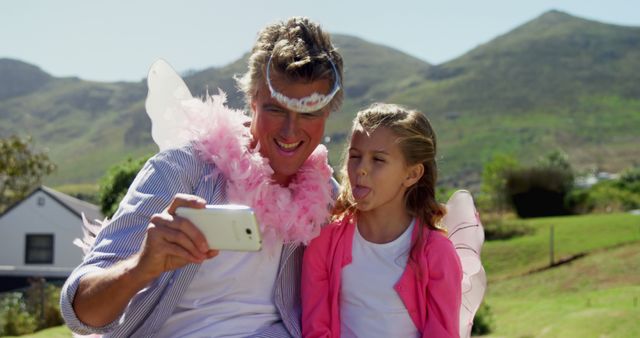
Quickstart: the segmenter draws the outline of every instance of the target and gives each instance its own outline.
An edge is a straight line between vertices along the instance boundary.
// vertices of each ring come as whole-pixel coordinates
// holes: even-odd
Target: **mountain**
[[[376,101],[401,103],[422,111],[430,118],[438,134],[440,175],[446,184],[466,187],[477,184],[483,163],[497,152],[510,153],[526,162],[557,148],[566,151],[577,169],[594,168],[615,171],[638,163],[640,138],[640,50],[640,28],[618,26],[587,20],[556,11],[550,11],[531,21],[476,48],[449,62],[433,65],[391,48],[344,35],[334,35],[333,40],[345,58],[345,102],[342,110],[331,115],[327,127],[332,164],[338,163],[354,112]],[[128,157],[136,157],[156,151],[150,136],[150,123],[144,111],[147,81],[107,83],[84,81],[77,78],[55,78],[32,65],[16,60],[0,59],[0,137],[13,133],[33,135],[37,146],[49,148],[50,156],[59,166],[58,172],[46,180],[49,185],[95,182],[109,166]],[[246,71],[246,56],[224,67],[206,69],[185,75],[185,81],[195,96],[221,89],[228,93],[230,106],[240,109],[243,105],[242,95],[235,89],[233,75]]]
[[[36,79],[32,74],[39,68],[16,60],[0,59],[0,65],[22,65],[18,67],[0,67],[0,88],[12,86],[9,75],[22,74],[24,78],[34,78],[30,86],[15,95],[8,95],[0,99],[0,137],[15,133],[32,135],[37,146],[48,148],[50,157],[59,166],[58,171],[47,179],[47,184],[54,185],[73,183],[92,183],[104,175],[107,168],[129,157],[136,158],[157,150],[150,136],[150,122],[144,110],[144,100],[146,96],[146,80],[135,83],[120,82],[114,83],[103,83],[87,81],[76,78],[57,78],[40,71],[45,81]],[[353,37],[337,35],[333,38],[347,60],[344,65],[347,72],[364,75],[345,81],[347,95],[353,97],[344,104],[353,107],[376,96],[382,86],[366,86],[367,82],[393,84],[428,66],[425,62],[390,48],[373,44]],[[242,95],[236,88],[233,76],[245,72],[248,55],[224,67],[207,69],[185,75],[184,79],[194,96],[203,96],[207,91],[215,93],[219,87],[228,94],[228,102],[231,107],[240,108],[244,107]],[[367,55],[377,55],[375,62],[367,62]],[[376,69],[391,69],[376,76]]]
[[[0,100],[5,100],[10,98],[24,95],[37,90],[48,83],[53,78],[38,67],[17,60],[5,59],[0,59],[0,74],[2,75],[0,83]]]
[[[454,171],[464,183],[464,173],[471,175],[471,180],[476,180],[481,164],[497,152],[512,153],[527,162],[558,147],[568,153],[573,164],[577,169],[594,168],[616,171],[632,164],[638,164],[640,135],[637,131],[640,125],[640,28],[616,26],[587,20],[556,11],[550,11],[531,21],[470,51],[461,57],[431,68],[424,75],[423,79],[407,90],[394,93],[389,100],[420,108],[431,118],[439,135],[442,154],[441,167],[445,176]]]
[[[417,92],[429,93],[431,98],[444,94],[449,97],[455,93],[465,93],[454,102],[439,100],[431,104],[433,110],[446,110],[451,108],[481,110],[487,113],[503,110],[514,112],[526,112],[539,107],[553,107],[571,104],[576,105],[581,97],[593,95],[615,95],[627,98],[636,98],[640,96],[640,75],[638,71],[640,64],[640,28],[614,26],[577,18],[557,11],[552,11],[449,62],[433,68],[427,73],[423,84],[403,94],[410,96]],[[435,85],[442,87],[435,90],[428,87]],[[491,105],[487,105],[487,98],[491,98]]]
[[[24,86],[21,95],[16,95],[0,100],[0,137],[13,134],[33,136],[36,146],[48,149],[50,158],[60,167],[49,183],[56,184],[70,182],[92,182],[103,175],[107,167],[128,156],[138,156],[152,151],[147,130],[143,133],[138,126],[145,124],[142,100],[147,92],[143,83],[103,83],[84,81],[77,78],[56,78],[44,73],[39,76],[43,81],[37,80]],[[1,86],[11,86],[11,82],[6,81],[4,69],[0,74]],[[3,59],[2,64],[17,62],[11,60]],[[34,74],[33,68],[23,67],[28,70],[29,75]]]

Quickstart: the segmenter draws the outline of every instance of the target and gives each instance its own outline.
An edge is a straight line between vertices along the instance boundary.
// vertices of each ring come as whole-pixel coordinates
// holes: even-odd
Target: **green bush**
[[[105,216],[110,218],[116,211],[120,202],[126,194],[129,187],[138,173],[150,156],[145,156],[135,160],[130,158],[123,162],[111,167],[106,175],[100,180],[99,195],[99,199],[101,211]]]
[[[570,191],[573,185],[573,176],[571,172],[560,168],[546,167],[532,167],[524,169],[513,171],[507,174],[506,192],[509,198],[519,216],[523,218],[532,217],[538,217],[564,215],[569,213],[565,205],[566,196]]]
[[[612,212],[623,211],[640,208],[640,193],[636,193],[631,189],[626,189],[634,184],[622,183],[618,180],[612,180],[598,183],[589,188],[574,189],[566,198],[566,205],[576,213],[603,212]]]
[[[64,321],[61,315],[59,307],[60,288],[50,284],[46,283],[44,279],[34,279],[25,294],[27,310],[38,320],[38,329],[42,329],[50,327],[57,326],[64,324]]]
[[[634,167],[623,171],[618,179],[601,181],[587,188],[577,188],[572,190],[566,197],[565,203],[567,207],[575,213],[606,212],[615,212],[631,210],[640,208],[640,167]]]
[[[0,336],[11,335],[22,335],[31,333],[41,329],[62,325],[64,322],[60,313],[59,304],[60,288],[45,282],[43,278],[32,279],[30,286],[23,292],[13,292],[5,294],[0,297]]]
[[[634,168],[628,169],[622,172],[620,178],[616,181],[615,186],[620,189],[631,192],[631,193],[640,195],[640,167],[636,167]]]
[[[506,216],[503,214],[484,214],[481,218],[485,234],[485,240],[489,241],[492,240],[503,240],[526,235],[533,233],[534,229],[530,226],[523,222]]]
[[[491,333],[495,328],[494,320],[489,306],[487,303],[483,302],[480,307],[474,318],[471,334],[474,335],[485,335]]]
[[[22,335],[34,332],[37,328],[37,320],[33,315],[29,313],[26,305],[21,293],[15,292],[4,294],[0,301],[0,336],[13,335]]]

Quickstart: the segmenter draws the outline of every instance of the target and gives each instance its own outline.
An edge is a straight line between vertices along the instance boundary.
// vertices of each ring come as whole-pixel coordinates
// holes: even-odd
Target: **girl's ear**
[[[424,167],[422,163],[420,163],[408,167],[407,171],[407,175],[404,181],[404,184],[406,188],[410,187],[418,182],[423,175],[424,173]]]

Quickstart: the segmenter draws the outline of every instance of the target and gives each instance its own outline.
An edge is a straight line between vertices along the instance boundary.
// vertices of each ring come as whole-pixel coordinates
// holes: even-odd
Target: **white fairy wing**
[[[190,134],[187,128],[188,121],[183,114],[182,109],[182,105],[187,101],[193,99],[192,95],[184,81],[166,61],[161,59],[153,63],[150,69],[147,80],[148,86],[148,93],[146,101],[146,110],[152,122],[152,138],[161,150],[182,145],[188,141]]]
[[[107,222],[107,218],[101,221],[96,219],[92,221],[87,220],[84,213],[81,213],[82,220],[83,224],[82,227],[83,237],[74,239],[73,244],[81,248],[85,257],[94,245],[96,238],[98,234],[101,230],[103,225]]]
[[[480,254],[484,239],[484,231],[471,194],[465,190],[457,190],[450,198],[446,205],[447,213],[442,222],[448,232],[448,236],[455,247],[461,261],[463,273],[462,290],[462,303],[460,311],[460,337],[470,337],[474,316],[482,301],[486,288],[486,275],[481,262]]]
[[[200,109],[193,109],[193,105],[203,101],[194,99],[184,81],[166,61],[160,59],[153,63],[149,71],[147,80],[148,86],[148,95],[146,101],[146,110],[152,122],[152,136],[155,142],[161,150],[182,145],[193,139],[193,128],[189,126],[199,117],[204,116],[205,112]],[[108,219],[88,221],[82,213],[83,227],[82,225],[83,237],[74,239],[73,243],[82,249],[85,255],[91,250],[98,234]],[[224,103],[226,98],[223,92],[218,95],[210,98],[210,102],[215,102],[221,107]]]

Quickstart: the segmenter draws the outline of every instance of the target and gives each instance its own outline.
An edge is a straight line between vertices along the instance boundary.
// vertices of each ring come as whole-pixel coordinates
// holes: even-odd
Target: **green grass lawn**
[[[19,337],[23,338],[67,338],[72,337],[72,333],[67,327],[63,325],[63,326],[54,327],[39,331],[33,334],[25,335]],[[8,337],[15,337],[13,336],[5,336]]]
[[[640,217],[627,214],[594,215],[536,219],[527,221],[537,228],[536,234],[511,240],[485,243],[483,259],[489,278],[488,290],[485,300],[490,307],[494,318],[495,330],[489,337],[640,337],[640,244]],[[586,252],[584,257],[556,267],[529,274],[525,272],[543,267],[549,262],[548,247],[549,224],[555,224],[557,258]],[[521,248],[525,253],[517,253]]]
[[[623,213],[603,214],[529,219],[524,221],[535,228],[534,234],[508,240],[485,242],[482,253],[482,260],[490,282],[521,275],[533,270],[543,268],[549,265],[550,259],[549,249],[550,229],[552,224],[554,228],[554,255],[556,261],[575,255],[613,247],[629,243],[640,241],[640,216]]]

